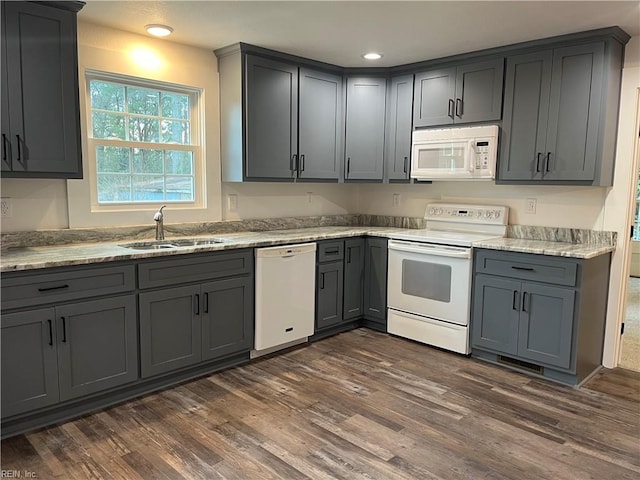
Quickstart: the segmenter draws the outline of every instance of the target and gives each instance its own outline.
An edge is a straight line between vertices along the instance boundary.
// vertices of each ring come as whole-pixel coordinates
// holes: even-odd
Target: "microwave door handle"
[[[470,249],[466,248],[445,247],[397,241],[390,241],[388,245],[388,249],[391,250],[413,253],[425,254],[437,256],[459,258],[470,258]]]
[[[470,140],[468,143],[467,153],[468,169],[470,173],[473,173],[475,164],[475,140]]]

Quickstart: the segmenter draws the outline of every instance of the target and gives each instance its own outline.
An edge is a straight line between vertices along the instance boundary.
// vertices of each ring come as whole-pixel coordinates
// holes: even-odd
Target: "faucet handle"
[[[161,221],[163,218],[163,209],[166,208],[166,205],[162,205],[159,210],[155,212],[154,217],[153,216],[154,221]]]

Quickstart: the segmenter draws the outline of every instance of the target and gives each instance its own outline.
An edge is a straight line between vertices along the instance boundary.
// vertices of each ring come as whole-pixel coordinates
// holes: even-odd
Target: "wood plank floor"
[[[640,479],[640,374],[622,370],[604,370],[585,387],[574,389],[515,373],[499,367],[365,329],[358,329],[300,348],[177,386],[76,420],[2,441],[2,469],[36,473],[38,479],[358,479],[570,479]]]

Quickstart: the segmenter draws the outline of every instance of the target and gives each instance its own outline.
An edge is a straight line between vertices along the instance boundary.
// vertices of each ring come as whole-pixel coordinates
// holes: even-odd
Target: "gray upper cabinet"
[[[61,8],[29,2],[2,2],[2,140],[3,176],[42,178],[82,178],[78,84],[76,12],[84,5],[79,2],[68,2]]]
[[[501,116],[504,63],[503,57],[492,60],[470,63],[452,67],[432,70],[415,74],[414,96],[414,128],[442,125],[500,120]]]
[[[340,175],[342,146],[342,76],[317,71],[304,67],[300,67],[299,76],[299,136],[297,174],[300,179],[338,179]]]
[[[611,185],[615,147],[615,128],[618,105],[622,47],[615,39],[575,45],[508,57],[507,63],[504,120],[498,183],[533,183],[595,185]]]
[[[388,117],[386,127],[387,149],[385,157],[385,177],[390,181],[409,180],[412,126],[413,88],[413,75],[404,75],[391,78],[390,83]]]
[[[297,156],[298,69],[296,66],[251,55],[246,55],[246,153],[245,164],[247,178],[282,179],[293,178],[296,172]]]
[[[383,172],[385,123],[387,78],[382,77],[347,77],[346,128],[345,180],[383,180]]]
[[[221,141],[222,181],[287,181],[312,180],[337,181],[341,175],[343,144],[343,87],[342,74],[303,65],[291,58],[281,59],[242,50],[241,46],[216,51],[220,75]]]

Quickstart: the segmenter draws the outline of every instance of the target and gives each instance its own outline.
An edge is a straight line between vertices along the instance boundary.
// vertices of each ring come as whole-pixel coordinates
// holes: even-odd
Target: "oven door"
[[[460,325],[468,325],[469,319],[471,264],[471,249],[469,248],[390,240],[388,244],[388,304],[390,308]]]

